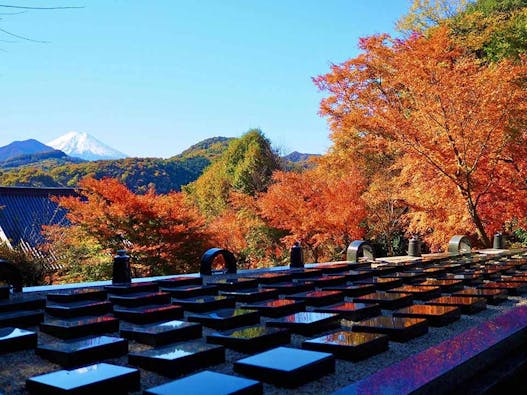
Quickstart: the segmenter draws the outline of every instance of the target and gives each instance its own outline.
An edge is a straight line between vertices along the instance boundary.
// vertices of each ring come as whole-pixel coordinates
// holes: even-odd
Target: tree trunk
[[[480,240],[486,248],[491,248],[491,242],[485,231],[483,224],[479,215],[470,197],[467,201],[468,210],[474,224],[476,228],[476,231]]]

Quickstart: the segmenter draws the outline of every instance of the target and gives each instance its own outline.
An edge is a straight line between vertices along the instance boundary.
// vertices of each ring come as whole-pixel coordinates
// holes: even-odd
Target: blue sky
[[[383,32],[394,33],[394,24],[409,8],[410,0],[80,0],[45,1],[5,0],[3,4],[34,6],[80,6],[84,8],[64,10],[33,10],[14,15],[4,15],[17,10],[1,9],[0,29],[46,43],[21,40],[0,32],[0,89],[1,93],[0,146],[18,140],[33,138],[45,143],[71,131],[87,132],[103,142],[131,156],[152,157],[169,157],[208,137],[220,136],[238,137],[251,128],[260,128],[282,154],[295,151],[323,154],[331,145],[326,121],[317,114],[322,96],[310,78],[327,72],[331,63],[339,63],[358,54],[357,44],[360,37]]]

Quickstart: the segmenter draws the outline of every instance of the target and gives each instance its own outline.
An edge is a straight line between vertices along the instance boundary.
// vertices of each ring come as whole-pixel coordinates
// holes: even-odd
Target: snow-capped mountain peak
[[[127,155],[103,143],[92,136],[85,132],[77,132],[73,131],[45,144],[62,151],[71,156],[91,161],[105,159],[118,159],[127,157]]]

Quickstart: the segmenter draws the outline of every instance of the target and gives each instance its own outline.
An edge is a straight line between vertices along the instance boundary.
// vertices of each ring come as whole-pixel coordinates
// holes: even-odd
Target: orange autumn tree
[[[287,246],[291,247],[295,241],[299,241],[306,251],[307,259],[312,259],[315,263],[322,259],[328,260],[341,259],[345,250],[351,241],[361,238],[365,230],[359,226],[365,215],[364,202],[359,198],[363,188],[362,183],[362,178],[355,174],[344,177],[335,176],[319,165],[318,167],[300,173],[292,172],[276,172],[273,177],[274,184],[271,185],[266,193],[261,194],[257,202],[261,216],[267,220],[271,226],[289,232],[282,240]]]
[[[135,266],[141,271],[140,275],[158,275],[199,270],[199,258],[209,246],[209,236],[204,226],[205,221],[197,211],[186,203],[182,194],[174,192],[164,195],[156,194],[152,189],[143,195],[135,194],[115,179],[107,178],[100,180],[85,178],[79,184],[79,197],[63,197],[59,199],[59,204],[68,210],[67,217],[74,226],[79,226],[84,233],[97,241],[100,245],[114,253],[119,249],[126,249],[134,260]]]
[[[288,247],[279,241],[284,232],[271,227],[259,214],[257,198],[241,193],[231,192],[228,207],[218,216],[212,219],[207,226],[212,235],[214,243],[236,253],[239,268],[250,269],[273,266],[276,262],[284,260]]]
[[[512,218],[524,218],[526,199],[526,145],[524,126],[527,120],[525,86],[527,67],[523,60],[514,63],[506,59],[494,64],[485,64],[456,45],[450,38],[447,28],[440,27],[426,37],[416,34],[404,40],[395,39],[386,34],[360,39],[361,55],[333,67],[330,73],[317,77],[315,83],[330,95],[321,102],[321,114],[328,117],[335,151],[348,144],[352,135],[374,151],[376,147],[397,153],[396,160],[401,173],[398,179],[401,195],[412,209],[409,215],[409,231],[424,234],[435,247],[444,246],[452,235],[459,232],[474,234],[483,246],[490,246],[489,235]]]

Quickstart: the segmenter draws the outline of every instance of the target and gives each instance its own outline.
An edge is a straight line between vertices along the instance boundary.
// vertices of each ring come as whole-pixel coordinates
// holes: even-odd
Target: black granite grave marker
[[[184,299],[175,298],[171,299],[173,304],[181,306],[185,311],[196,312],[205,312],[218,309],[227,308],[234,308],[236,303],[235,299],[231,297],[223,296],[215,296],[208,295],[204,296]]]
[[[105,316],[90,317],[71,319],[47,319],[40,324],[40,330],[53,336],[63,339],[70,339],[100,334],[118,332],[119,320],[111,315],[103,315]]]
[[[82,288],[66,289],[49,292],[46,296],[48,301],[61,302],[71,302],[83,300],[105,300],[107,297],[107,292],[105,289],[98,287],[91,287],[87,288]]]
[[[151,324],[139,325],[123,322],[120,323],[120,334],[122,337],[153,346],[157,346],[186,340],[200,338],[202,335],[202,325],[198,323],[192,323],[176,320],[170,321]]]
[[[267,326],[285,328],[289,329],[293,332],[308,336],[316,334],[339,326],[339,314],[312,312],[300,312],[283,317],[277,318],[272,318],[265,322]]]
[[[13,327],[6,327],[4,328],[0,328],[0,353],[4,353],[26,349],[35,348],[37,345],[37,333],[32,331],[27,330]]]
[[[242,307],[250,309],[258,310],[262,316],[267,317],[278,317],[298,312],[304,311],[306,307],[305,302],[303,301],[287,299],[277,299],[275,300],[266,301],[255,303],[249,303],[242,306]]]
[[[205,313],[189,313],[187,317],[187,321],[199,322],[204,326],[219,330],[226,330],[259,323],[260,317],[259,311],[242,308],[237,308],[233,309],[223,309]]]
[[[248,303],[277,298],[279,294],[279,290],[272,288],[256,288],[254,289],[250,289],[234,291],[220,291],[220,294],[226,296],[234,298],[236,302]]]
[[[120,366],[104,363],[99,363],[71,370],[61,370],[37,376],[32,377],[26,380],[26,388],[30,394],[55,394],[59,395],[66,394],[85,394],[121,394],[140,389],[140,374],[138,369]]]
[[[162,304],[169,304],[171,299],[171,294],[168,292],[159,291],[157,292],[143,292],[122,294],[112,295],[109,296],[109,300],[114,304],[127,307],[136,307],[149,305]]]
[[[108,301],[97,300],[91,301],[81,300],[77,301],[56,303],[58,302],[48,302],[45,309],[46,313],[53,316],[70,318],[91,315],[96,315],[110,313],[112,310],[112,304]]]
[[[149,306],[132,307],[116,306],[113,307],[114,315],[120,319],[137,324],[144,324],[183,318],[183,311],[182,307],[175,305],[151,305]]]
[[[225,361],[225,350],[223,346],[206,344],[199,342],[188,342],[190,343],[174,344],[152,349],[136,352],[130,352],[128,356],[128,362],[133,365],[138,366],[147,370],[153,371],[168,377],[175,377],[195,370],[204,368],[212,365],[219,364]]]
[[[458,307],[450,306],[416,304],[393,312],[393,317],[423,318],[425,318],[431,326],[443,326],[453,322],[459,320],[461,315],[461,311]]]
[[[380,305],[381,309],[386,309],[391,310],[411,305],[413,302],[413,295],[408,293],[400,293],[380,291],[376,291],[375,293],[368,294],[353,298],[353,302],[364,303],[375,303]]]
[[[332,333],[313,339],[306,340],[302,342],[302,348],[317,351],[321,351],[331,353],[337,357],[343,359],[355,361],[362,360],[371,356],[388,350],[389,346],[388,336],[380,334],[354,332],[345,330]]]
[[[321,306],[336,303],[344,299],[344,295],[341,291],[331,290],[323,290],[319,291],[311,291],[293,294],[287,296],[288,299],[304,301],[306,305],[311,306]]]
[[[218,295],[218,287],[211,285],[186,285],[188,286],[170,287],[162,287],[160,291],[169,292],[173,298],[188,298],[209,295]]]
[[[317,379],[335,371],[335,360],[333,355],[329,353],[314,351],[297,349],[286,347],[279,347],[233,362],[234,371],[249,377],[276,385],[281,387],[294,388],[306,383]]]
[[[148,389],[144,391],[144,395],[163,395],[186,394],[191,389],[193,395],[208,395],[212,394],[219,395],[259,395],[263,394],[263,386],[261,382],[236,376],[219,373],[205,370],[201,372]]]
[[[12,311],[4,312],[0,313],[0,327],[11,327],[11,326],[24,328],[37,325],[44,320],[44,312],[41,310],[23,310],[19,311]]]
[[[485,298],[469,297],[444,296],[427,301],[426,304],[430,305],[451,306],[460,307],[462,314],[473,314],[481,311],[486,309],[486,302]]]
[[[203,281],[201,277],[197,276],[177,276],[173,277],[164,279],[160,279],[156,281],[160,287],[173,287],[193,285],[202,285]]]
[[[240,352],[252,354],[258,352],[281,345],[290,343],[290,334],[289,330],[280,328],[273,328],[257,325],[224,332],[215,332],[207,335],[207,342],[222,345],[226,347]]]
[[[342,325],[350,327],[355,332],[361,332],[385,334],[389,336],[390,340],[401,342],[405,342],[422,335],[428,333],[428,323],[426,319],[420,318],[393,317],[387,316],[378,316],[373,318],[367,319],[356,323],[349,321],[342,321]]]
[[[99,336],[80,339],[61,341],[54,341],[39,345],[35,350],[36,354],[50,361],[58,364],[66,368],[71,368],[99,361],[110,358],[118,357],[128,352],[128,341],[124,338],[105,336]]]
[[[119,284],[106,285],[104,288],[108,293],[119,295],[132,293],[145,292],[154,292],[158,291],[159,285],[155,282],[148,281],[150,282],[139,282],[128,284],[119,285]]]
[[[315,308],[314,311],[319,312],[333,313],[338,314],[342,317],[354,321],[359,321],[368,318],[380,315],[381,313],[380,304],[371,303],[365,304],[366,303],[343,302],[337,304]]]
[[[240,277],[238,278],[225,278],[213,280],[208,281],[207,284],[215,286],[221,291],[232,291],[257,287],[258,283],[257,279],[251,278]]]

